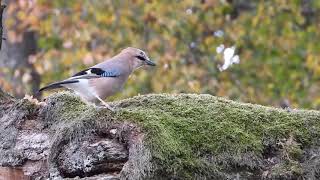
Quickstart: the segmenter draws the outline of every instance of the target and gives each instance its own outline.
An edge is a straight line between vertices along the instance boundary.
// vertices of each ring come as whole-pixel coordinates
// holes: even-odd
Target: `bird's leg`
[[[100,101],[102,105],[111,111],[115,111],[114,108],[113,108],[103,100],[98,96],[95,97]]]

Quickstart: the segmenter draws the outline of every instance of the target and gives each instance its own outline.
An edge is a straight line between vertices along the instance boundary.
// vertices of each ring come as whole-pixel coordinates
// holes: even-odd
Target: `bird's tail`
[[[58,88],[62,88],[63,86],[61,85],[75,83],[79,82],[79,80],[65,80],[63,81],[53,83],[41,88],[40,90],[39,88],[39,92],[46,90],[56,89]]]

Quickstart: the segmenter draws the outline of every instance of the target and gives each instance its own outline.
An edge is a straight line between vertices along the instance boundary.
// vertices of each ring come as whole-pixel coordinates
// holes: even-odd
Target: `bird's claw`
[[[115,112],[115,109],[108,104],[104,103],[102,105],[98,106],[100,108],[107,109],[113,112]]]
[[[111,111],[114,112],[115,112],[115,109],[109,106],[109,107],[104,106],[104,108],[106,108]]]

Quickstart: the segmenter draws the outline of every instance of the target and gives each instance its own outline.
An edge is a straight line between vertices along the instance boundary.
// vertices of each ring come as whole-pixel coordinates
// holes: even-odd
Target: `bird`
[[[150,59],[144,51],[140,49],[132,47],[127,47],[118,54],[113,57],[93,66],[83,70],[64,80],[52,83],[46,86],[39,89],[39,93],[46,90],[61,88],[65,88],[69,89],[73,91],[77,94],[85,101],[99,106],[100,107],[104,107],[112,111],[115,111],[108,103],[104,101],[106,98],[120,91],[131,74],[137,69],[143,66],[156,66],[156,64],[152,61]]]

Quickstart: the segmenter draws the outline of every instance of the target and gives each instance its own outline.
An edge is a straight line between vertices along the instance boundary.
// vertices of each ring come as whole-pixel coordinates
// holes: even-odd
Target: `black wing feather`
[[[64,87],[60,85],[66,84],[70,84],[80,82],[77,80],[64,80],[66,81],[57,82],[50,84],[40,89],[39,88],[39,92],[46,90],[61,88]]]
[[[80,76],[93,74],[96,75],[103,77],[116,77],[120,75],[120,73],[118,71],[114,70],[110,70],[106,71],[101,69],[102,68],[88,68],[73,75],[72,77],[75,77]]]

